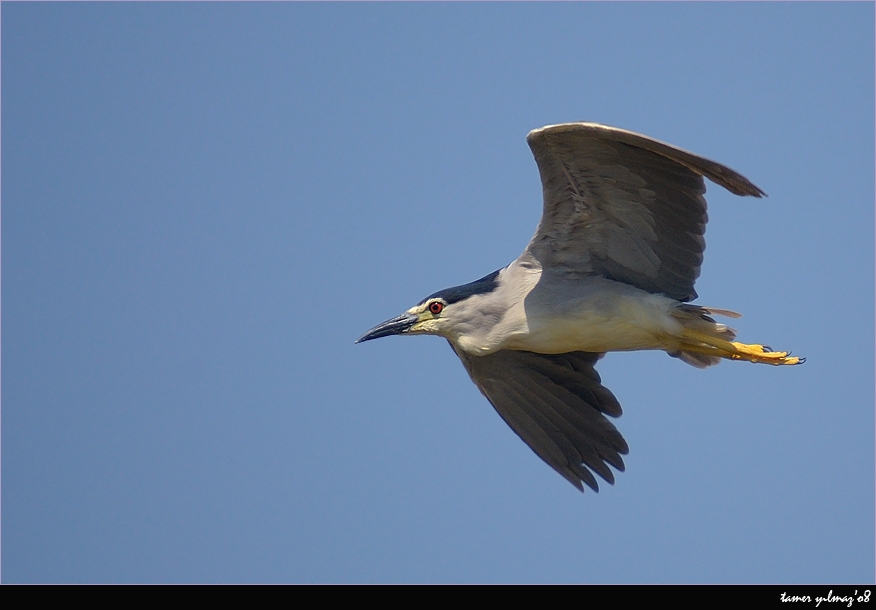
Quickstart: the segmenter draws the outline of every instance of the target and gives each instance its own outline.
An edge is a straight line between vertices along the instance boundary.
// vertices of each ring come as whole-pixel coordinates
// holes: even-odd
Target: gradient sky
[[[874,578],[874,7],[873,3],[363,4],[2,3],[2,577],[5,582],[873,582]],[[710,222],[698,303],[740,311],[739,340],[765,343],[809,358],[804,366],[779,368],[731,362],[699,371],[659,352],[608,354],[598,369],[626,411],[616,423],[631,447],[626,470],[598,493],[581,494],[536,457],[495,414],[444,341],[432,337],[390,338],[354,346],[357,336],[437,290],[476,279],[512,261],[529,241],[541,212],[541,183],[524,137],[533,127],[578,120],[606,123],[661,139],[733,167],[768,193],[768,199],[739,198],[709,184]]]

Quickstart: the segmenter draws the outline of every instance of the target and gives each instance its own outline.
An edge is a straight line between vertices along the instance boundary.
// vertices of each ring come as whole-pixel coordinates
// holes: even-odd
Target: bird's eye
[[[430,304],[428,308],[430,312],[434,315],[440,314],[444,307],[443,303],[439,301],[435,301]]]

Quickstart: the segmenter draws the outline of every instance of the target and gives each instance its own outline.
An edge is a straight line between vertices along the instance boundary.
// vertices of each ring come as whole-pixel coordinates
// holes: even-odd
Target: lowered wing
[[[583,491],[582,481],[596,492],[598,487],[594,472],[610,483],[614,484],[614,476],[608,465],[620,471],[625,470],[622,455],[628,453],[628,444],[606,416],[619,417],[622,412],[621,406],[611,392],[602,385],[594,366],[602,354],[583,352],[548,355],[524,351],[502,350],[486,356],[473,356],[454,348],[474,382],[504,420],[536,454],[579,489]]]

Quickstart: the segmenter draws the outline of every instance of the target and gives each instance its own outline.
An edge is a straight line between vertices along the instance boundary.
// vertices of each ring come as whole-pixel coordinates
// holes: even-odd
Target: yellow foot
[[[789,352],[773,352],[769,347],[755,344],[751,345],[734,342],[731,345],[736,349],[736,353],[730,355],[730,359],[735,359],[746,360],[755,363],[763,363],[775,365],[795,365],[804,363],[806,358],[791,357]]]

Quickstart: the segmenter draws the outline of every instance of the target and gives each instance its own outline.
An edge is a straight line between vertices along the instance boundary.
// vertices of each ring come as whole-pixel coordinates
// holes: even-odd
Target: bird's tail
[[[714,320],[709,314],[735,318],[742,317],[738,313],[726,310],[702,307],[688,304],[681,304],[672,313],[673,317],[682,324],[683,330],[679,339],[677,349],[668,353],[697,368],[705,368],[719,363],[721,359],[744,360],[755,363],[763,363],[775,365],[795,365],[805,363],[805,358],[792,357],[789,352],[774,352],[770,347],[757,344],[749,345],[731,341],[737,336],[735,330]]]

